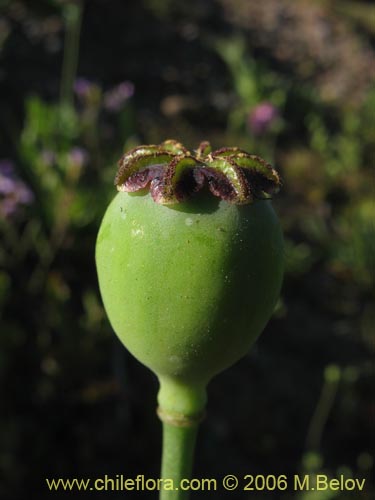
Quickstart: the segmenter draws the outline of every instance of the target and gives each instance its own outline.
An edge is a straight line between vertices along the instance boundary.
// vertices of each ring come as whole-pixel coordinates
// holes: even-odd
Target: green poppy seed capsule
[[[235,148],[222,149],[211,154],[208,143],[203,143],[193,155],[179,143],[167,141],[159,146],[142,146],[126,154],[121,161],[116,181],[119,192],[108,208],[101,225],[97,241],[96,256],[100,288],[106,310],[113,328],[123,343],[136,358],[155,372],[161,381],[160,406],[178,414],[198,414],[204,405],[206,385],[211,378],[244,356],[267,322],[276,303],[282,278],[283,246],[279,222],[266,195],[276,189],[280,182],[277,173],[262,160]],[[188,394],[179,404],[174,395],[176,390]],[[151,195],[144,189],[150,185]],[[140,193],[130,193],[138,189]]]
[[[268,198],[281,184],[276,171],[262,159],[235,148],[224,148],[213,152],[206,141],[193,153],[175,141],[167,141],[159,146],[141,146],[124,155],[120,162],[115,182],[119,191],[107,209],[97,238],[96,255],[99,283],[104,305],[113,328],[127,349],[158,376],[160,383],[158,414],[164,423],[164,444],[162,476],[176,480],[190,475],[196,428],[205,408],[207,383],[217,374],[245,355],[271,315],[279,294],[283,271],[283,240],[279,223]],[[161,493],[162,500],[187,498],[187,494],[173,488],[173,492]]]

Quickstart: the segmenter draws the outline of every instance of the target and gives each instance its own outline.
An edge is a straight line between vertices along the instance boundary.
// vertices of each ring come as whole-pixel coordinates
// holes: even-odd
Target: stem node
[[[206,389],[205,385],[190,384],[170,378],[160,377],[160,389],[158,397],[159,405],[157,413],[163,424],[163,447],[161,476],[163,480],[172,480],[175,487],[175,490],[160,490],[160,500],[188,500],[189,492],[180,488],[181,481],[191,478],[195,445],[199,424],[205,415],[206,395]]]
[[[199,424],[205,417],[205,412],[202,412],[196,415],[188,416],[181,413],[175,412],[165,411],[159,406],[157,409],[157,414],[161,421],[172,426],[179,427],[193,427]]]

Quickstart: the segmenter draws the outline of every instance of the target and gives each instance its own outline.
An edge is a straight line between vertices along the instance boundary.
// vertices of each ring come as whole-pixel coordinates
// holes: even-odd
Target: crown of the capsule
[[[180,202],[207,186],[212,194],[234,204],[248,204],[259,198],[267,198],[278,190],[281,184],[280,178],[275,169],[263,159],[235,147],[222,148],[212,152],[209,142],[205,141],[200,144],[196,151],[190,152],[180,143],[174,140],[168,140],[158,145],[139,146],[124,154],[118,163],[119,167],[115,180],[118,191],[133,192],[149,187],[151,195],[156,203],[168,205]]]

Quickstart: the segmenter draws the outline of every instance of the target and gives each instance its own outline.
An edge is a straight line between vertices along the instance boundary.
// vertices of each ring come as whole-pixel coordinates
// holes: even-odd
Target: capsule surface
[[[235,205],[203,193],[175,206],[156,204],[149,194],[131,194],[119,191],[107,209],[97,238],[96,257],[100,289],[107,314],[115,332],[130,352],[159,376],[173,377],[189,383],[206,383],[216,374],[232,364],[247,353],[251,345],[260,333],[271,315],[279,294],[283,271],[283,241],[280,226],[270,201],[261,200],[245,205]]]

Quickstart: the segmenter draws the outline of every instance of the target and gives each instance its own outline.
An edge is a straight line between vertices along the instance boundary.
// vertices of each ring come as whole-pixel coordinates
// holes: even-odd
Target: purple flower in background
[[[271,103],[266,101],[259,104],[253,108],[249,114],[248,121],[248,125],[252,133],[257,136],[262,135],[268,132],[275,121],[279,117],[278,109]]]
[[[79,147],[75,147],[69,152],[68,157],[68,161],[70,165],[75,167],[79,169],[87,164],[89,157],[88,152],[84,149]]]
[[[97,88],[97,85],[89,80],[84,78],[79,78],[75,80],[74,85],[74,91],[77,97],[82,100],[87,100],[95,89]]]
[[[134,92],[134,83],[127,81],[125,81],[114,87],[105,93],[104,98],[104,108],[108,111],[113,112],[117,112],[121,110],[128,99],[133,96]]]
[[[0,159],[0,175],[7,176],[12,176],[14,173],[14,168],[13,164],[10,160],[6,159],[2,159],[1,161]]]
[[[14,164],[8,160],[0,160],[0,216],[6,218],[12,215],[16,212],[20,205],[26,205],[31,203],[35,197],[32,192],[26,185],[26,184],[15,176]]]
[[[0,195],[5,195],[5,196],[9,195],[13,192],[15,187],[15,183],[14,179],[6,175],[2,175],[0,172]]]

